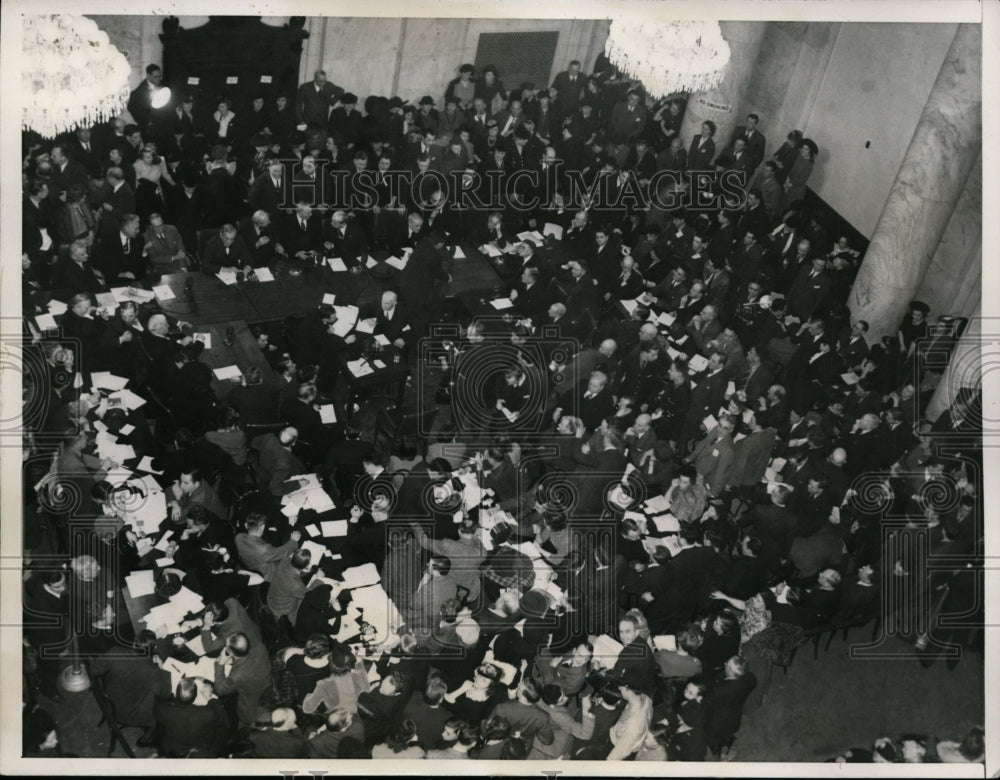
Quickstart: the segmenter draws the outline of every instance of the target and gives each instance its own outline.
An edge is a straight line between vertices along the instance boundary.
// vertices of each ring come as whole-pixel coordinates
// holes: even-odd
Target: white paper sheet
[[[349,269],[341,258],[327,258],[326,262],[332,272],[345,272]]]
[[[319,407],[319,411],[321,419],[324,424],[332,424],[337,422],[335,407],[331,404],[326,404]]]
[[[676,639],[675,635],[665,635],[661,636],[653,636],[653,642],[654,648],[658,650],[670,651],[671,652],[676,651]]]
[[[329,538],[345,537],[348,533],[348,521],[346,520],[332,520],[322,521],[321,526],[322,532],[322,536]]]
[[[225,285],[234,285],[237,281],[237,276],[235,271],[219,271],[216,275]]]
[[[490,301],[491,306],[496,310],[500,311],[513,308],[514,304],[509,298],[501,298]]]
[[[380,578],[377,569],[373,563],[367,563],[360,566],[352,567],[345,569],[342,576],[345,588],[351,589],[362,588],[374,585],[380,582]]]
[[[47,304],[48,313],[54,317],[64,314],[68,309],[68,304],[57,299],[50,299]]]
[[[324,293],[322,300],[322,304],[331,306],[335,304],[336,295],[332,293]]]
[[[174,299],[176,297],[169,285],[158,285],[153,287],[153,292],[158,301],[165,301]]]
[[[213,372],[217,379],[222,380],[227,380],[242,377],[242,373],[238,365],[232,365],[213,369]]]
[[[544,225],[542,233],[547,236],[552,236],[557,240],[561,240],[563,236],[563,227],[557,224],[548,222]]]
[[[132,598],[138,598],[155,593],[155,576],[153,570],[142,570],[133,572],[125,577],[126,583],[129,593]]]
[[[466,255],[460,246],[456,246],[454,249],[454,253],[453,255],[454,259],[465,259]]]
[[[363,334],[369,334],[373,333],[376,323],[373,318],[370,318],[358,321],[355,327],[356,332]]]
[[[310,553],[310,566],[318,565],[326,549],[324,546],[310,540],[306,540],[301,543],[300,548]]]
[[[266,267],[262,267],[254,269],[254,275],[259,282],[271,282],[276,281],[270,268]]]
[[[403,270],[406,266],[408,261],[407,259],[401,259],[394,256],[391,256],[385,260],[387,264],[399,270]]]
[[[136,467],[137,470],[159,475],[163,474],[163,470],[155,470],[152,465],[153,459],[148,455],[144,455]]]
[[[211,333],[193,333],[192,336],[193,340],[200,342],[204,344],[204,348],[207,350],[212,348],[212,342]]]

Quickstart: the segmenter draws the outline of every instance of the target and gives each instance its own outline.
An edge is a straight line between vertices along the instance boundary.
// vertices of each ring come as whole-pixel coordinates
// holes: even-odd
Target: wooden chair
[[[111,756],[116,745],[120,743],[127,757],[132,758],[136,757],[130,745],[123,735],[118,722],[114,702],[107,696],[104,675],[91,676],[91,689],[101,712],[102,717],[98,724],[98,727],[106,722],[109,728],[110,737],[107,757]]]

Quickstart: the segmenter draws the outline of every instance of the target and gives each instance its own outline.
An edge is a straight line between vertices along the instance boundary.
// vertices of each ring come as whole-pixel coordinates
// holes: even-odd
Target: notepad
[[[194,341],[201,342],[206,350],[212,348],[212,340],[211,333],[196,333],[191,335]]]
[[[542,233],[545,235],[550,235],[557,240],[561,240],[563,236],[563,227],[557,224],[548,222],[544,225]]]
[[[153,287],[153,292],[158,301],[165,301],[173,299],[176,297],[171,288],[167,285],[158,285]]]
[[[345,272],[349,269],[341,258],[327,258],[326,262],[332,272]]]
[[[321,301],[322,305],[334,305],[336,299],[336,295],[331,293],[325,293]]]
[[[331,424],[337,422],[335,407],[331,404],[321,405],[319,409],[321,419],[324,424]]]
[[[242,377],[241,369],[236,365],[227,366],[213,369],[213,372],[217,379],[222,380],[236,379]]]
[[[513,308],[514,304],[509,298],[501,298],[490,301],[491,306],[496,310],[500,311]]]
[[[376,322],[373,318],[368,318],[357,322],[355,329],[358,333],[367,334],[373,333]]]

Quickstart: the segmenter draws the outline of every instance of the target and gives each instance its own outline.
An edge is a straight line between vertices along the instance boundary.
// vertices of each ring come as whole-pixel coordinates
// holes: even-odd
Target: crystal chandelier
[[[131,69],[126,59],[110,42],[107,34],[91,19],[76,15],[24,15],[22,89],[24,102],[22,128],[34,130],[47,139],[81,126],[112,118],[122,111],[129,97],[128,79]]]
[[[606,47],[606,55],[612,63],[632,79],[641,81],[648,93],[656,99],[673,93],[705,91],[716,87],[721,81],[730,58],[730,48],[723,36],[718,22],[686,21],[619,20],[612,21]]]

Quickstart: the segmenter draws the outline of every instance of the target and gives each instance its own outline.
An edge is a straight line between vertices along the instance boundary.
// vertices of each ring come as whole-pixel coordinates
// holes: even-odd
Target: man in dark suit
[[[277,434],[269,433],[259,437],[250,446],[259,453],[256,474],[259,488],[275,497],[283,496],[283,483],[293,475],[304,474],[308,471],[302,462],[292,451],[298,439],[298,431],[292,427],[286,427]]]
[[[818,314],[830,288],[830,276],[825,272],[826,260],[821,257],[817,257],[812,260],[811,267],[802,267],[787,294],[788,312],[805,321]]]
[[[257,366],[251,366],[245,373],[242,380],[242,384],[233,388],[226,397],[226,402],[239,412],[241,421],[244,425],[253,425],[270,424],[278,421],[278,391],[273,385],[264,383],[261,371]]]
[[[401,256],[404,248],[415,249],[416,245],[426,234],[423,215],[416,211],[411,211],[408,215],[406,221],[390,233],[388,240],[388,249],[396,256]]]
[[[95,293],[105,286],[105,277],[103,273],[92,266],[89,260],[89,251],[85,241],[79,240],[70,245],[67,257],[59,259],[54,266],[51,282],[53,290],[68,291],[74,294],[81,292]]]
[[[525,266],[522,270],[520,279],[514,283],[511,289],[510,296],[519,314],[531,319],[535,322],[539,322],[547,307],[546,292],[539,282],[539,268],[532,266]]]
[[[294,213],[284,214],[284,225],[281,233],[282,245],[288,258],[293,258],[300,263],[306,262],[312,258],[314,253],[320,252],[323,244],[323,229],[318,216],[314,211],[308,200],[298,197]]]
[[[838,347],[838,353],[843,360],[847,370],[852,371],[860,370],[861,365],[868,356],[869,347],[864,335],[869,329],[868,323],[863,320],[856,320],[850,325],[850,330],[843,333],[839,340]]]
[[[267,170],[254,179],[249,190],[248,201],[250,208],[255,211],[262,210],[267,211],[273,220],[277,219],[281,211],[281,207],[285,201],[285,167],[279,160],[271,160],[267,165]]]
[[[418,319],[425,321],[432,320],[440,310],[444,299],[444,289],[450,279],[450,272],[453,262],[452,254],[446,248],[444,235],[437,230],[432,230],[426,237],[418,241],[405,266],[400,272],[396,280],[396,287],[411,310]]]
[[[69,152],[65,144],[54,144],[50,153],[53,172],[48,184],[51,198],[65,201],[65,194],[71,190],[79,188],[86,191],[88,184],[88,172],[82,163],[70,157]]]
[[[273,228],[270,214],[262,208],[240,221],[237,227],[237,238],[241,240],[250,252],[252,259],[251,265],[255,268],[268,267],[284,254],[284,248],[276,239]]]
[[[865,414],[856,421],[848,440],[848,467],[855,476],[871,472],[886,470],[889,466],[892,458],[891,441],[886,427],[876,414]]]
[[[319,413],[313,406],[317,396],[316,386],[309,384],[304,384],[299,387],[296,399],[283,402],[280,411],[281,419],[297,430],[299,434],[297,453],[309,464],[314,466],[324,458],[330,442],[330,431],[323,422]]]
[[[236,228],[230,224],[224,224],[217,235],[213,236],[206,242],[201,259],[201,268],[205,273],[216,274],[223,269],[233,269],[246,272],[252,269],[254,261],[253,254],[244,241],[238,234]]]
[[[555,413],[556,419],[564,414],[569,414],[580,419],[587,431],[591,433],[599,429],[604,419],[613,413],[615,405],[607,375],[599,371],[595,371],[577,386],[571,388],[561,398]]]
[[[91,128],[84,125],[76,129],[74,137],[69,146],[69,151],[72,157],[83,165],[90,179],[102,179],[102,170],[100,158],[97,154],[91,140]]]
[[[399,303],[397,294],[391,291],[387,291],[382,294],[380,304],[377,309],[368,311],[365,319],[374,320],[374,326],[373,335],[384,335],[397,349],[406,350],[414,341],[417,334],[413,327],[411,314]]]
[[[364,228],[355,222],[348,220],[346,211],[337,208],[332,213],[328,222],[324,228],[323,243],[324,255],[328,257],[337,257],[342,259],[349,267],[355,264],[359,259],[363,260],[369,250],[369,240]]]
[[[113,236],[120,227],[123,215],[135,213],[135,198],[134,191],[125,181],[122,169],[118,167],[110,167],[106,173],[107,196],[101,204],[100,237],[106,237]]]
[[[727,382],[724,371],[725,364],[723,355],[714,351],[710,357],[705,374],[692,390],[690,404],[678,446],[680,452],[685,452],[687,443],[698,435],[700,425],[707,416],[716,414],[724,399]]]
[[[756,114],[752,113],[747,116],[745,125],[736,128],[730,146],[734,151],[738,140],[743,141],[751,162],[748,167],[748,171],[751,175],[763,160],[765,155],[766,139],[757,129],[759,119]]]
[[[581,73],[581,64],[578,60],[574,60],[569,63],[568,70],[558,73],[552,83],[552,88],[557,91],[558,101],[564,116],[569,116],[577,110],[579,104],[586,92],[588,78]]]
[[[345,91],[328,81],[326,72],[318,69],[314,74],[314,79],[301,85],[298,89],[295,104],[295,113],[299,124],[314,124],[321,128],[326,128],[331,106],[336,102],[337,97]]]
[[[152,99],[155,92],[159,90],[162,79],[162,72],[159,66],[155,64],[151,64],[146,67],[146,78],[131,93],[127,105],[128,110],[139,128],[144,134],[148,133],[153,115]]]
[[[104,239],[100,244],[99,257],[99,267],[108,281],[121,280],[128,282],[136,282],[144,278],[148,270],[148,257],[139,231],[140,221],[137,214],[125,214],[121,220],[118,232]]]
[[[774,373],[772,368],[762,360],[759,347],[750,346],[746,354],[746,367],[735,383],[739,397],[753,409],[758,409],[758,400],[764,397],[774,381]]]
[[[229,740],[229,720],[222,702],[218,699],[207,700],[207,693],[201,692],[195,678],[182,678],[177,686],[174,698],[159,701],[154,706],[154,716],[160,731],[159,746],[161,755],[168,757],[187,758],[191,757],[214,758],[222,755]]]
[[[588,272],[587,268],[580,260],[574,260],[569,263],[571,276],[571,280],[565,285],[566,299],[564,303],[571,318],[575,318],[587,311],[596,312],[599,301],[599,295],[596,282]]]

